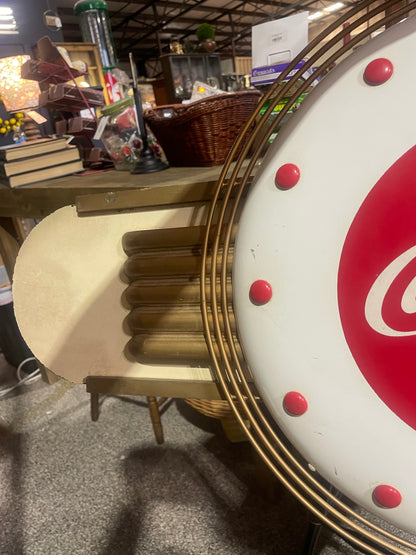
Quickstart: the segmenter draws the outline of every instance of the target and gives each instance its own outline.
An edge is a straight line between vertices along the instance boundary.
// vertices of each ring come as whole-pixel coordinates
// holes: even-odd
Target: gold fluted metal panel
[[[133,309],[127,318],[127,322],[130,331],[133,335],[146,330],[151,331],[156,330],[182,332],[203,332],[203,321],[199,305],[194,305],[190,306],[184,305],[180,307],[168,308],[164,304],[152,306],[143,306]],[[235,319],[234,314],[230,314],[231,327],[235,332]],[[209,316],[212,322],[212,315]]]
[[[150,333],[138,333],[133,336],[128,345],[130,353],[141,362],[152,364],[175,364],[206,365],[211,362],[210,355],[205,341],[204,334],[192,332],[188,331],[184,332],[158,331]],[[237,355],[242,365],[244,360],[241,349],[237,346]],[[220,352],[217,345],[214,343],[214,349],[218,356]],[[245,369],[245,379],[247,379],[248,373]],[[235,337],[236,344],[238,345],[237,337]],[[226,351],[230,354],[229,350]]]
[[[145,251],[160,249],[165,252],[173,248],[199,247],[201,249],[206,229],[202,226],[192,226],[192,227],[134,231],[127,233],[123,236],[122,245],[125,253],[129,256]]]
[[[204,334],[204,329],[200,306],[200,278],[199,274],[202,261],[203,242],[206,230],[202,225],[193,227],[136,231],[125,234],[123,238],[123,247],[128,257],[124,266],[124,273],[130,282],[123,296],[132,309],[126,319],[126,328],[132,337],[127,346],[129,354],[142,363],[155,364],[185,364],[210,365],[210,358]],[[220,299],[221,289],[219,277],[214,287],[216,296]],[[231,250],[228,259],[228,268],[231,269],[233,254]],[[229,314],[230,321],[235,323],[234,314]],[[231,293],[231,281],[226,285]],[[211,236],[217,235],[215,228]],[[243,361],[241,350],[239,359]],[[222,252],[218,255],[222,260]]]
[[[142,277],[151,277],[194,276],[199,276],[200,268],[203,255],[177,248],[168,250],[138,252],[129,257],[124,266],[124,274],[132,281]],[[231,270],[232,260],[232,253],[229,253],[228,266]],[[217,255],[222,260],[222,252],[218,252]],[[211,258],[209,257],[207,263],[211,265]]]
[[[168,309],[174,304],[200,305],[200,281],[199,276],[187,276],[167,277],[156,280],[153,278],[145,278],[133,281],[127,288],[125,292],[125,297],[128,303],[132,308],[145,305],[162,303]],[[220,298],[220,282],[218,280],[215,286],[215,291],[218,298]],[[230,295],[232,288],[230,280],[227,286]],[[211,288],[208,284],[207,288]]]

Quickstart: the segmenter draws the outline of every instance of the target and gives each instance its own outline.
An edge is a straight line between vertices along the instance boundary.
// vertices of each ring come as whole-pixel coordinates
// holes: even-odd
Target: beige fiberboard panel
[[[129,360],[123,353],[130,336],[123,329],[125,319],[129,311],[122,303],[122,297],[127,285],[120,277],[123,266],[127,258],[122,248],[122,238],[124,233],[137,230],[199,225],[207,212],[205,207],[189,207],[87,217],[78,217],[75,207],[67,206],[56,211],[37,225],[22,246],[16,263],[13,292],[16,315],[21,332],[35,356],[51,371],[72,382],[82,383],[88,375],[135,377],[146,378],[213,381],[208,368],[192,368],[188,366],[150,366]]]

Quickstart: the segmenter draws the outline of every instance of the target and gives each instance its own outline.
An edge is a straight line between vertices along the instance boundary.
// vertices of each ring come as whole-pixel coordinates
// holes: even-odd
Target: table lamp
[[[1,133],[11,132],[17,123],[23,122],[25,131],[20,139],[27,140],[37,138],[41,135],[38,128],[32,119],[25,116],[25,111],[38,106],[40,90],[39,85],[36,81],[27,80],[21,78],[21,67],[23,63],[30,59],[30,55],[17,55],[0,59],[0,97],[6,109],[11,115],[8,125],[0,127],[4,131]]]

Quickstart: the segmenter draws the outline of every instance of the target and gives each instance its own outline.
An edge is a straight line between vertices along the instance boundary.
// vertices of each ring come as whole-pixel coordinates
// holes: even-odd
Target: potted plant
[[[196,35],[199,42],[198,46],[198,50],[204,52],[213,52],[216,48],[216,43],[214,39],[215,37],[215,30],[213,26],[209,23],[205,22],[206,23],[201,23],[198,27],[196,31]]]

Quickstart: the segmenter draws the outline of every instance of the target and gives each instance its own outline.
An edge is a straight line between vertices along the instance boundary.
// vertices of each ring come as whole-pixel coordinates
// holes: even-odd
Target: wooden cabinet
[[[191,97],[192,89],[194,82],[198,80],[222,89],[220,55],[215,53],[206,54],[201,53],[199,54],[170,54],[161,57],[162,67],[164,77],[168,103],[179,103]]]

